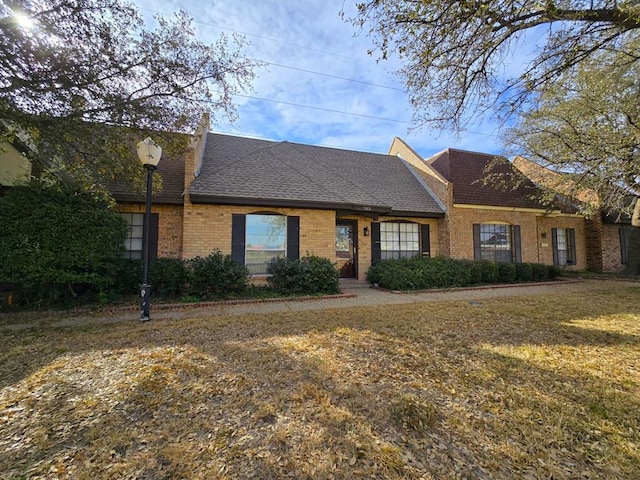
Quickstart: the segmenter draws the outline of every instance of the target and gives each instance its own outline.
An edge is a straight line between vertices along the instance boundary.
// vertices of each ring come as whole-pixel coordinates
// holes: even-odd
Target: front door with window
[[[341,220],[336,222],[336,252],[337,266],[340,272],[340,278],[357,278],[357,221],[352,221]]]

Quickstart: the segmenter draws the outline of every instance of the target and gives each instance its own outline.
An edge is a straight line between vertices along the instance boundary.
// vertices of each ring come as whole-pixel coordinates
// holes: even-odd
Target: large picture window
[[[414,223],[382,222],[380,225],[380,237],[381,259],[384,260],[389,259],[410,258],[419,255],[420,251],[420,241],[419,224]]]
[[[520,227],[516,225],[493,223],[485,223],[483,224],[474,224],[473,228],[474,246],[474,258],[499,262],[521,262],[520,237]]]
[[[287,227],[286,216],[280,215],[268,215],[254,214],[252,215],[246,215],[245,264],[248,268],[251,274],[266,274],[268,265],[274,258],[285,257],[287,245],[286,236]]]

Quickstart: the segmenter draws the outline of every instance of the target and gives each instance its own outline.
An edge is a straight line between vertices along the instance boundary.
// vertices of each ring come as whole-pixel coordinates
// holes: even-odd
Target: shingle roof
[[[182,204],[183,202],[185,161],[183,156],[176,158],[167,158],[163,157],[159,163],[157,169],[154,173],[154,182],[157,177],[162,177],[162,188],[160,192],[153,193],[153,203],[176,204]],[[145,202],[145,191],[137,192],[121,182],[109,186],[109,190],[117,202],[131,202],[136,203]]]
[[[294,206],[351,210],[384,214],[427,216],[444,216],[443,208],[402,159],[393,156],[284,142],[277,142],[209,133],[205,150],[201,173],[193,182],[189,190],[191,201],[198,203],[228,203],[253,205]]]
[[[448,149],[427,160],[428,164],[442,175],[445,179],[453,184],[453,203],[489,206],[526,208],[546,208],[541,201],[534,198],[540,191],[530,180],[525,177],[504,157],[489,154],[453,149]],[[513,186],[513,179],[517,180],[517,187]]]

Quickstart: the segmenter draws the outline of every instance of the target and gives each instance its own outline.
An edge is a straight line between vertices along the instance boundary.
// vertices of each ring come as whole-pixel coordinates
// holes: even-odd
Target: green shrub
[[[548,265],[547,268],[547,273],[548,279],[553,280],[557,278],[562,276],[563,272],[562,272],[561,268],[555,265]]]
[[[429,272],[425,269],[418,268],[417,261],[402,259],[397,260],[386,260],[379,262],[377,274],[378,278],[378,286],[392,290],[407,290],[424,288]]]
[[[307,254],[300,259],[280,258],[274,259],[268,268],[268,273],[272,275],[267,279],[270,286],[275,290],[281,293],[302,294],[334,294],[339,292],[339,272],[329,259]]]
[[[549,278],[555,278],[559,273],[557,267],[538,264],[526,264],[500,263],[483,260],[456,260],[443,257],[427,258],[416,258],[411,259],[385,260],[378,262],[369,269],[366,277],[368,281],[381,287],[393,290],[416,290],[421,289],[462,287],[481,284],[512,283],[518,281],[545,280]]]
[[[248,284],[249,271],[246,267],[235,262],[230,255],[223,255],[220,251],[216,250],[206,257],[195,257],[188,262],[188,272],[187,276],[189,286],[186,294],[198,297],[202,299],[216,299],[241,294],[246,291]]]
[[[462,266],[468,273],[468,285],[476,285],[482,283],[482,265],[480,262],[472,260],[461,260],[459,261]]]
[[[522,282],[529,282],[533,280],[533,271],[531,263],[516,263],[516,280]]]
[[[498,280],[498,270],[497,263],[492,261],[484,260],[479,260],[480,265],[482,273],[482,283],[489,284],[496,283]]]
[[[531,264],[532,268],[532,280],[537,282],[540,281],[544,281],[549,279],[549,266],[544,264],[536,263]]]
[[[152,287],[152,293],[161,297],[170,298],[174,298],[179,296],[183,293],[185,284],[187,280],[187,270],[185,263],[182,259],[164,258],[157,258],[150,261],[149,281]]]
[[[11,187],[0,200],[0,283],[15,294],[21,303],[34,307],[68,304],[101,292],[114,283],[112,259],[120,255],[126,236],[126,221],[111,209],[112,204],[108,198],[97,194],[79,191],[68,185],[45,185],[35,184]]]
[[[111,261],[108,268],[112,271],[113,282],[107,288],[110,293],[121,295],[138,294],[142,282],[143,266],[142,260],[135,260],[124,258],[116,258]]]
[[[512,263],[499,262],[497,263],[498,277],[498,283],[508,284],[516,282],[517,274],[517,269],[516,264]]]

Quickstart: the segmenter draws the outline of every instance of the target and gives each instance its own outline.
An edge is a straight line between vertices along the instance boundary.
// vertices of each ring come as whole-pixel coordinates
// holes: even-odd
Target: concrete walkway
[[[210,304],[205,306],[184,304],[171,309],[164,309],[159,304],[155,309],[151,306],[152,320],[184,319],[207,316],[230,316],[252,314],[307,311],[331,308],[349,308],[381,305],[417,303],[435,301],[457,301],[480,302],[486,298],[526,295],[560,294],[593,289],[605,289],[613,291],[631,285],[638,285],[638,282],[606,280],[566,280],[539,284],[509,285],[403,293],[372,288],[365,282],[347,280],[340,283],[343,295],[305,299],[279,299],[272,301],[223,302]],[[109,312],[52,312],[20,314],[11,319],[7,313],[3,315],[0,330],[16,330],[35,327],[42,325],[57,327],[106,324],[138,320],[138,313],[133,307],[129,311]]]

